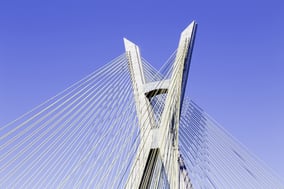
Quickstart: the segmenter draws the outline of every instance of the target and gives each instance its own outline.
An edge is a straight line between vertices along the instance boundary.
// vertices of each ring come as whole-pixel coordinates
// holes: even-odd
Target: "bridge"
[[[155,69],[151,64],[140,55],[139,46],[124,38],[125,52],[107,64],[41,104],[12,122],[0,128],[0,188],[171,188],[175,189],[232,188],[271,188],[280,189],[284,187],[279,178],[267,167],[235,139],[201,108],[185,94],[186,87],[197,26],[193,21],[181,34],[177,49],[159,70]]]

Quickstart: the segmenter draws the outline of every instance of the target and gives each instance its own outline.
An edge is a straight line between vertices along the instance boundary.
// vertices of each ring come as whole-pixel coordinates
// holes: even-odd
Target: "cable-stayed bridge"
[[[196,189],[211,188],[271,188],[280,189],[284,187],[275,174],[229,134],[201,108],[189,98],[184,95],[197,26],[194,21],[182,32],[178,48],[158,71],[140,55],[138,46],[124,38],[126,52],[63,91],[12,122],[0,128],[0,188],[192,188]]]

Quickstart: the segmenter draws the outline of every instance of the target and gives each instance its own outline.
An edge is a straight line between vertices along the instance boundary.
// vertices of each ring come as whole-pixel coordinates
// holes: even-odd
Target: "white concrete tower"
[[[164,172],[166,176],[166,181],[169,187],[175,189],[180,188],[184,188],[185,184],[180,184],[180,167],[179,162],[178,139],[179,122],[182,103],[186,85],[196,30],[197,24],[193,21],[181,34],[175,61],[173,67],[171,78],[168,80],[157,81],[150,83],[146,83],[143,71],[143,67],[138,46],[126,39],[124,41],[132,83],[140,132],[140,144],[137,151],[136,157],[130,171],[130,175],[127,181],[126,188],[132,189],[139,188],[157,188],[159,185],[159,179],[157,178],[153,179],[153,177],[161,176],[160,172]],[[149,100],[152,97],[163,93],[167,94],[161,118],[158,126],[155,126],[154,113]],[[151,91],[152,96],[147,95]]]

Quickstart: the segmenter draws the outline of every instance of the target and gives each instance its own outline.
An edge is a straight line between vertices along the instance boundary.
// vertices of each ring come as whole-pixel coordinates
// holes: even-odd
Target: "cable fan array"
[[[136,147],[140,140],[135,140],[138,135],[138,130],[137,121],[134,103],[132,95],[130,79],[127,70],[127,61],[124,54],[123,54],[105,66],[78,82],[20,118],[1,128],[0,147],[0,188],[83,188],[112,186],[116,189],[127,177],[127,172]],[[126,175],[121,177],[118,175]]]
[[[180,138],[180,151],[184,158],[185,163],[193,188],[216,188],[220,189],[225,188],[260,189],[274,188],[281,189],[284,187],[279,178],[268,168],[235,139],[229,134],[213,119],[198,106],[198,105],[188,98],[187,97],[184,101],[179,133]]]
[[[148,116],[142,124],[138,122],[131,80],[129,73],[126,55],[122,54],[104,66],[12,122],[0,128],[0,188],[124,188],[129,178],[129,174],[134,174],[131,168],[137,163],[138,151],[139,146],[143,147],[150,134],[150,128],[146,128]],[[182,171],[188,171],[188,187],[191,183],[194,188],[284,188],[274,174],[234,139],[189,98],[184,98],[179,130],[179,146],[183,161]],[[168,156],[165,162],[157,160],[153,179],[151,183],[151,188],[169,188],[167,175],[165,170],[170,170],[171,160],[171,155],[168,143],[172,142],[173,138],[167,131],[172,128],[167,128],[162,135],[163,145]],[[154,68],[143,58],[142,61],[146,82],[159,81],[171,78],[173,83],[178,77],[173,72],[173,62],[179,59],[175,51],[159,71]],[[154,94],[150,101],[148,108],[153,112],[154,127],[159,127],[167,94]],[[179,97],[174,93],[171,98],[174,103],[179,101]],[[140,129],[147,130],[142,135]],[[155,87],[159,88],[160,83]],[[174,106],[171,111],[175,111]],[[172,120],[174,125],[176,120]]]

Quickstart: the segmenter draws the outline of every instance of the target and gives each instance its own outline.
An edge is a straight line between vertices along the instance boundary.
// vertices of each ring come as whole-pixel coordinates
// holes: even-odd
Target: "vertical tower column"
[[[193,47],[197,24],[193,21],[181,34],[173,69],[172,75],[170,80],[170,84],[168,89],[167,96],[165,103],[165,107],[162,114],[160,126],[159,145],[160,150],[162,159],[165,164],[165,168],[171,188],[179,188],[179,170],[178,159],[179,155],[178,148],[178,135],[181,109],[189,71],[190,65],[191,56]],[[170,160],[166,161],[168,155],[170,156]],[[165,140],[167,135],[170,140]]]
[[[153,115],[150,103],[149,101],[144,93],[144,85],[146,84],[144,74],[140,53],[138,46],[128,40],[124,38],[124,42],[126,51],[126,56],[127,56],[132,83],[137,115],[139,123],[140,135],[140,144],[144,145],[139,145],[134,163],[131,169],[131,175],[128,179],[127,188],[138,188],[140,184],[146,164],[151,147],[152,140],[151,134],[151,130],[154,125]]]

